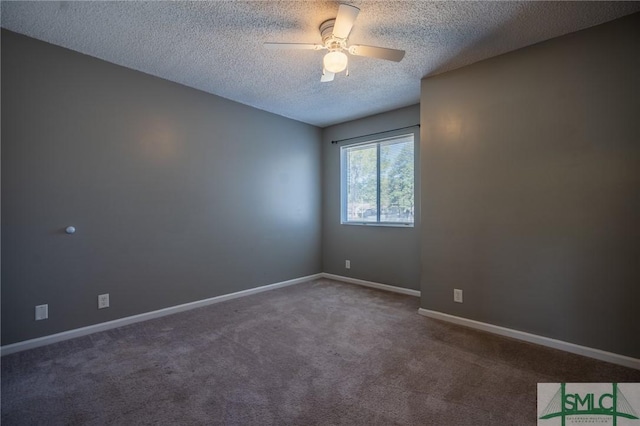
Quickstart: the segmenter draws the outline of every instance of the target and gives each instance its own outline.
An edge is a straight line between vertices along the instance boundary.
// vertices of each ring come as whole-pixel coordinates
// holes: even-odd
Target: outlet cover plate
[[[461,303],[463,303],[463,291],[460,289],[454,289],[454,302]]]
[[[98,309],[108,308],[110,306],[109,303],[109,294],[103,294],[98,296]]]
[[[45,305],[39,305],[35,306],[35,320],[43,320],[48,318],[48,304],[43,304]]]
[[[345,267],[346,269],[350,269],[350,260],[345,260]]]

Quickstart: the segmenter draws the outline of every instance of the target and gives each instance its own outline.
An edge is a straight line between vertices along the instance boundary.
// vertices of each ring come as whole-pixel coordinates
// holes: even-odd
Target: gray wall
[[[640,357],[640,157],[640,13],[625,18],[504,55],[422,81],[421,106],[422,159],[421,307],[626,355]],[[453,288],[464,289],[464,304],[453,303]]]
[[[165,307],[321,272],[320,129],[284,118],[2,30],[2,345]],[[49,320],[34,322],[34,305],[49,303]],[[110,293],[112,307],[97,311],[97,294]],[[62,231],[68,225],[77,226],[77,233],[70,237]]]
[[[329,273],[413,289],[419,289],[420,278],[419,212],[416,212],[416,226],[412,228],[348,225],[340,225],[340,147],[363,140],[352,140],[332,145],[331,140],[338,140],[419,124],[419,104],[393,111],[329,127],[323,129],[323,217],[323,271]],[[396,132],[403,135],[413,131],[416,143],[416,174],[418,174],[419,150],[419,127]],[[419,182],[417,178],[416,185],[416,205],[420,206],[419,195]],[[347,259],[351,261],[351,269],[347,270],[344,263]],[[383,136],[394,135],[390,133]]]

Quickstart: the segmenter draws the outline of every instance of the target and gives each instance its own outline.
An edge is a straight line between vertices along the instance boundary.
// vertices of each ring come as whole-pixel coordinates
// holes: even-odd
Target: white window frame
[[[411,133],[404,133],[378,139],[371,139],[360,142],[342,146],[340,148],[340,194],[341,198],[340,205],[341,224],[346,225],[397,227],[411,228],[415,226],[416,216],[416,208],[415,204],[416,198],[416,139],[415,135],[412,131]],[[380,168],[380,146],[387,142],[410,137],[414,145],[413,149],[414,181],[414,207],[413,222],[395,222],[380,221],[381,212],[380,201],[380,193],[381,189],[380,178],[381,173]],[[346,152],[352,148],[367,145],[376,146],[377,152],[377,168],[376,172],[377,176],[376,213],[376,221],[360,221],[348,220],[347,180],[346,159]]]

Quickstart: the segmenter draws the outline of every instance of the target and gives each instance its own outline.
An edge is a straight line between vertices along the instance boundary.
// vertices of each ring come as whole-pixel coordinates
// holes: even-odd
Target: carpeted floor
[[[321,425],[525,425],[536,423],[536,383],[541,382],[640,382],[640,371],[634,370],[425,318],[417,314],[419,299],[328,280],[318,280],[218,304],[3,357],[1,369],[2,425],[132,425],[136,424]]]

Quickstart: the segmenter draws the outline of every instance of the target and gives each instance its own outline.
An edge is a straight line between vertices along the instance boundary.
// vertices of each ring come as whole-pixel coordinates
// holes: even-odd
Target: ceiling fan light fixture
[[[348,58],[346,54],[340,51],[331,51],[324,56],[323,63],[325,69],[330,72],[334,73],[338,73],[346,69],[348,62]]]
[[[339,4],[336,18],[326,20],[320,24],[319,29],[323,44],[299,43],[274,43],[266,42],[264,46],[273,49],[329,50],[323,59],[323,70],[320,82],[326,82],[333,81],[335,74],[347,70],[346,75],[349,76],[348,65],[348,55],[361,56],[387,60],[397,62],[401,61],[405,54],[404,50],[393,49],[375,46],[359,45],[350,45],[348,39],[360,9],[347,4]]]

